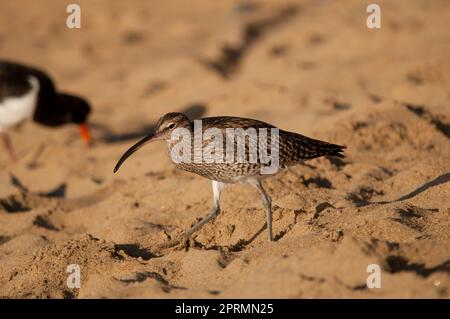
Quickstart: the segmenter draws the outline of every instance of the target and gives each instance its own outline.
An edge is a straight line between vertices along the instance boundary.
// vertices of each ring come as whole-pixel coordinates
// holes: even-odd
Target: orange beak
[[[80,135],[83,141],[88,147],[92,146],[92,140],[88,125],[85,123],[83,123],[79,125],[80,133]]]

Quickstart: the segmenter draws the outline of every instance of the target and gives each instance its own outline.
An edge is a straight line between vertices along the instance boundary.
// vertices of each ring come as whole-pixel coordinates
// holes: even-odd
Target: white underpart
[[[212,183],[213,195],[214,205],[218,207],[219,207],[220,203],[220,198],[221,192],[225,185],[223,183],[216,181],[213,180]]]
[[[37,78],[33,76],[29,76],[28,80],[31,85],[31,90],[24,95],[19,97],[9,97],[0,102],[0,132],[7,128],[15,125],[31,117],[34,112],[36,106],[37,98],[38,93],[40,88],[39,82]]]

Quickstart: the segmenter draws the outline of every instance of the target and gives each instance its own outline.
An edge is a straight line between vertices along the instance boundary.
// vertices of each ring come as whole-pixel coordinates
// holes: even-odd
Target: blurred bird
[[[210,152],[211,140],[204,139],[195,147],[198,137],[195,133],[195,125],[182,113],[169,113],[160,118],[153,132],[128,149],[120,159],[114,169],[115,173],[127,158],[143,146],[153,141],[160,140],[165,140],[169,148],[172,160],[178,168],[191,172],[212,180],[213,198],[213,208],[202,220],[183,233],[180,239],[172,240],[167,246],[175,245],[182,242],[186,243],[190,236],[204,225],[216,217],[220,211],[220,197],[221,191],[225,185],[240,182],[245,182],[255,187],[262,196],[263,202],[265,207],[269,241],[273,241],[272,228],[272,206],[270,197],[262,186],[261,179],[270,175],[263,174],[261,169],[269,164],[259,158],[255,161],[249,161],[253,142],[244,136],[245,152],[245,161],[237,161],[235,156],[224,161],[215,162],[199,160],[198,156]],[[277,149],[277,162],[280,169],[292,166],[306,160],[324,156],[344,157],[342,153],[346,147],[313,139],[299,134],[278,129],[272,125],[258,120],[236,117],[223,116],[205,118],[201,119],[201,134],[210,129],[218,129],[225,137],[220,143],[224,143],[222,150],[226,150],[226,144],[230,142],[228,130],[233,129],[278,130],[278,138],[273,138],[278,144],[276,148],[272,147],[272,135],[268,134],[266,143],[256,145],[258,155],[264,147],[267,155]],[[189,146],[184,149],[191,153],[187,161],[180,161],[172,155],[181,151],[179,138],[174,138],[173,132],[179,128],[191,133],[188,141],[184,141]],[[235,136],[231,140],[234,149],[243,141]],[[200,148],[200,152],[196,152],[196,148]]]
[[[89,146],[91,143],[91,138],[87,124],[87,118],[90,112],[90,106],[83,98],[63,93],[57,92],[51,78],[45,72],[32,67],[27,66],[4,60],[0,60],[0,137],[10,156],[13,160],[17,159],[9,137],[6,130],[11,127],[16,125],[25,120],[30,119],[39,124],[50,127],[57,127],[66,124],[73,123],[78,124],[81,137],[85,144]]]

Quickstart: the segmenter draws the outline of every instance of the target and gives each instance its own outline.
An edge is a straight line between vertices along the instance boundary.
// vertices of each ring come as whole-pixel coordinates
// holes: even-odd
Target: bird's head
[[[156,140],[170,140],[174,130],[180,128],[191,128],[191,122],[185,114],[181,113],[171,112],[166,114],[159,119],[153,131],[138,142],[132,146],[125,152],[116,165],[114,169],[114,173],[118,171],[120,167],[127,158],[143,146],[147,144]]]
[[[91,137],[87,123],[87,119],[91,109],[87,101],[80,97],[62,93],[57,95],[57,103],[59,108],[63,111],[63,115],[66,123],[74,123],[79,125],[80,135],[85,144],[89,146],[91,145]]]
[[[191,126],[191,122],[185,114],[181,113],[171,112],[173,113],[168,113],[161,117],[158,121],[154,130],[152,134],[152,140],[170,140],[172,135],[173,131],[178,128],[188,128]]]

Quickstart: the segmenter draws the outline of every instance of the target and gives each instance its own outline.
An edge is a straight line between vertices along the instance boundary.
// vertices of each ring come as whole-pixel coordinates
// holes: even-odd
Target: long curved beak
[[[92,138],[89,129],[88,125],[85,123],[83,123],[79,125],[79,129],[80,135],[85,145],[89,147],[92,146]]]
[[[138,142],[132,146],[125,152],[117,163],[113,171],[116,173],[125,160],[143,146],[153,141],[155,137],[153,133],[151,133]]]

